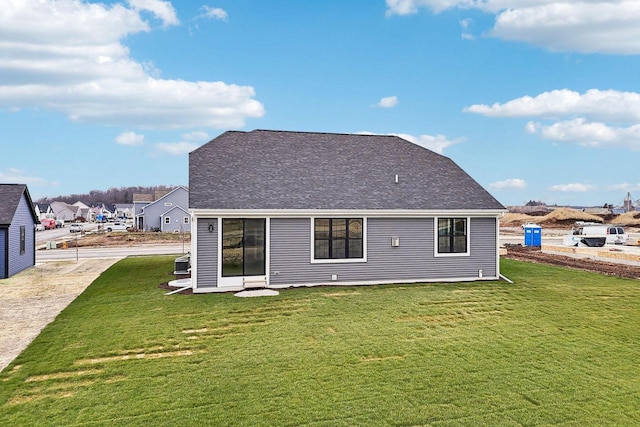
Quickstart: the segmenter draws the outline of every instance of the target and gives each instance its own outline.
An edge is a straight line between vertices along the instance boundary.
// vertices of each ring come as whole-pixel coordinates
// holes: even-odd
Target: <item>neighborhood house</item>
[[[395,136],[316,133],[257,130],[249,132],[228,131],[189,154],[189,206],[192,216],[192,285],[194,292],[219,292],[255,287],[282,288],[296,286],[373,284],[442,281],[496,280],[500,277],[498,236],[499,218],[506,210],[499,202],[450,159]]]
[[[139,229],[147,231],[178,232],[185,232],[190,231],[190,213],[188,212],[189,194],[189,189],[183,186],[180,186],[170,191],[154,194],[135,193],[133,206],[132,210],[136,213],[134,222]]]
[[[33,266],[35,262],[35,225],[39,223],[27,186],[20,184],[0,184],[0,279],[6,279],[21,271]]]

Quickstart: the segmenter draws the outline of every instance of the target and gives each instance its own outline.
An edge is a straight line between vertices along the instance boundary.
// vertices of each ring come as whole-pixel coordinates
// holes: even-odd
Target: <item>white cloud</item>
[[[628,192],[635,191],[640,191],[640,183],[632,184],[627,183],[625,182],[626,183],[617,184],[613,184],[606,187],[607,192],[608,191],[616,191],[614,192],[624,191]]]
[[[195,149],[199,147],[199,144],[194,143],[190,142],[182,141],[175,143],[160,143],[156,144],[156,149],[163,154],[174,155],[174,156],[186,154]]]
[[[625,54],[640,54],[640,1],[626,1],[556,2],[528,7],[517,8],[503,11],[497,17],[495,25],[490,34],[495,37],[528,43],[556,51],[574,51],[586,53]]]
[[[554,185],[549,188],[550,191],[559,192],[582,192],[580,193],[592,191],[596,189],[596,187],[592,185],[580,183],[572,183],[568,184],[562,184]]]
[[[523,189],[527,187],[526,181],[518,178],[511,178],[513,179],[508,179],[501,181],[499,181],[489,184],[489,187],[496,190],[515,189]]]
[[[457,144],[466,140],[466,138],[459,138],[452,140],[447,139],[444,135],[438,135],[434,136],[430,135],[423,135],[415,136],[407,134],[395,134],[395,135],[414,143],[418,145],[431,150],[437,153],[442,154],[445,149],[453,145]]]
[[[530,133],[539,134],[542,138],[555,141],[570,142],[574,142],[584,146],[599,147],[619,147],[628,148],[636,151],[640,151],[640,124],[624,128],[616,127],[611,127],[603,123],[595,122],[589,122],[582,118],[572,120],[558,122],[551,125],[543,125],[539,123],[529,122],[526,126],[526,130]]]
[[[417,13],[418,9],[418,4],[416,4],[415,0],[386,0],[387,8],[386,12],[387,16],[394,15],[405,15]]]
[[[467,31],[472,23],[474,21],[471,19],[464,19],[460,21],[459,20],[460,25],[463,30],[461,34],[461,38],[465,40],[474,40],[475,36],[469,32]]]
[[[391,96],[387,97],[383,97],[376,105],[377,107],[384,108],[391,108],[396,106],[397,105],[399,101],[397,96]]]
[[[169,143],[161,143],[155,144],[156,151],[162,154],[174,155],[176,156],[186,154],[192,151],[211,139],[208,133],[201,131],[195,131],[181,135],[181,142]]]
[[[138,146],[144,144],[144,135],[140,134],[136,134],[135,132],[123,132],[114,139],[117,144],[129,146]]]
[[[146,11],[150,12],[163,22],[163,26],[178,25],[179,23],[175,10],[170,2],[158,0],[128,0],[128,2],[135,11]]]
[[[640,94],[636,92],[625,92],[610,90],[591,89],[583,94],[567,89],[561,89],[542,93],[534,97],[526,96],[509,101],[503,104],[495,103],[491,105],[479,104],[468,106],[462,111],[480,114],[491,117],[542,117],[573,116],[580,115],[586,117],[625,122],[640,121]]]
[[[452,140],[447,139],[444,135],[438,135],[434,136],[425,134],[417,136],[403,133],[390,133],[385,135],[397,136],[415,144],[421,146],[442,155],[445,148],[462,142],[466,140],[466,138],[459,138]],[[381,135],[366,131],[356,132],[365,135]]]
[[[387,0],[387,15],[403,15],[416,14],[421,7],[438,13],[448,9],[475,9],[495,15],[495,23],[488,35],[504,39],[524,42],[557,51],[573,51],[589,53],[626,54],[640,54],[640,28],[637,24],[640,20],[640,3],[636,0],[592,0],[588,1],[548,0]]]
[[[207,132],[201,131],[194,131],[189,133],[185,134],[182,135],[182,139],[186,141],[190,141],[203,142],[209,141],[211,138]]]
[[[204,17],[213,19],[217,20],[226,21],[228,18],[228,14],[225,10],[221,8],[217,8],[205,5],[201,9],[205,12],[199,17]]]
[[[0,86],[0,107],[13,108],[38,108],[64,113],[72,120],[122,126],[134,126],[144,128],[235,128],[244,126],[246,119],[260,117],[265,113],[262,104],[254,99],[255,93],[253,87],[228,84],[223,82],[171,80],[158,78],[159,72],[150,62],[136,62],[129,55],[129,50],[121,41],[132,34],[151,31],[149,25],[141,16],[142,11],[150,11],[162,19],[165,25],[175,24],[173,8],[167,2],[143,0],[130,1],[131,9],[119,3],[111,6],[95,3],[86,3],[73,0],[25,0],[8,2],[0,7],[0,73],[3,77]]]
[[[576,143],[583,146],[600,147],[620,147],[640,151],[640,93],[592,89],[582,94],[568,89],[562,89],[543,93],[534,97],[526,96],[514,99],[504,103],[484,104],[478,104],[467,107],[462,111],[484,115],[490,117],[534,117],[544,119],[552,119],[553,123],[542,123],[538,121],[529,121],[524,128],[528,133],[538,135],[547,140]],[[619,126],[621,122],[630,126]]]
[[[55,186],[59,184],[54,181],[49,181],[43,178],[31,175],[27,172],[16,168],[10,168],[4,171],[0,171],[0,182],[3,183],[35,185],[46,186]]]

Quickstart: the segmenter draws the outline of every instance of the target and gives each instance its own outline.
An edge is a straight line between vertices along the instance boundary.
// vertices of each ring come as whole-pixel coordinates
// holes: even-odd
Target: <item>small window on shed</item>
[[[172,206],[172,203],[170,202],[166,202],[165,201],[164,206],[168,207]]]
[[[169,223],[170,225],[171,221],[170,217],[165,217],[164,223],[168,225]]]

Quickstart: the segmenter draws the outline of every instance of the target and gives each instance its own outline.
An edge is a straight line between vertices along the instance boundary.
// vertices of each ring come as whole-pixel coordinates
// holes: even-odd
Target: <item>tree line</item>
[[[145,193],[152,194],[156,191],[163,191],[167,192],[173,190],[176,186],[157,185],[159,186],[145,186],[113,187],[106,190],[92,190],[88,193],[84,194],[73,194],[64,196],[48,197],[43,197],[36,201],[37,203],[48,204],[55,201],[59,201],[71,204],[80,201],[89,206],[95,206],[103,203],[107,205],[120,204],[129,204],[133,203],[133,197],[134,193]]]

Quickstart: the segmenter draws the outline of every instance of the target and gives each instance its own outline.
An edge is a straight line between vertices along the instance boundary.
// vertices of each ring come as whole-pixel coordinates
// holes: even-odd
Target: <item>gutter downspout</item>
[[[172,295],[188,289],[192,289],[192,285],[190,284],[186,286],[175,290],[173,290],[164,294],[166,296]]]
[[[513,284],[515,283],[502,274],[499,274],[500,279],[501,279],[509,283],[509,284]]]

